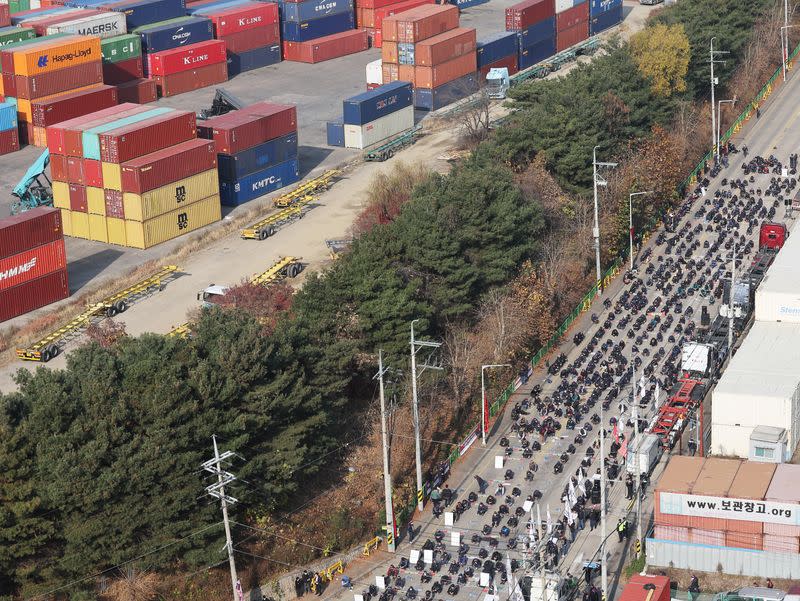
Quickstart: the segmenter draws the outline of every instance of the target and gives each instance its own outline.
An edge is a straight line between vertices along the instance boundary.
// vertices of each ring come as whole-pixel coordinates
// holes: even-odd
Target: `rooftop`
[[[759,287],[759,293],[785,293],[794,294],[800,292],[800,230],[796,227],[793,235],[789,235]]]
[[[786,435],[786,429],[778,427],[765,425],[760,425],[753,429],[750,439],[755,440],[774,443],[778,443],[785,439]]]

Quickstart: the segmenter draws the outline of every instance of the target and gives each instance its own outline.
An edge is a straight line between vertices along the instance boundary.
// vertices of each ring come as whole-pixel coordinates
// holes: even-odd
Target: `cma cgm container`
[[[186,14],[185,0],[128,0],[118,3],[107,4],[105,8],[123,13],[126,18],[126,24],[129,31],[135,28],[162,21],[181,17]]]
[[[350,98],[343,101],[343,120],[345,124],[362,125],[374,121],[393,112],[403,109],[412,105],[413,101],[412,85],[408,82],[397,81],[380,86],[375,89]]]
[[[95,88],[64,94],[53,98],[34,101],[31,106],[32,112],[32,121],[35,126],[45,127],[110,107],[117,105],[118,100],[116,87],[108,85],[102,85]]]
[[[300,2],[282,2],[280,5],[280,16],[283,21],[303,22],[331,15],[345,13],[352,13],[354,9],[354,5],[353,0],[307,0]]]
[[[596,35],[622,22],[623,18],[623,10],[622,3],[606,11],[594,14],[590,18],[590,35]]]
[[[310,63],[316,63],[367,50],[369,47],[366,30],[357,29],[334,34],[304,42],[284,42],[284,60]]]
[[[127,161],[121,165],[120,187],[122,191],[140,194],[204,171],[217,167],[217,155],[212,141],[197,139],[193,139],[171,147]]]
[[[515,31],[525,29],[543,20],[555,15],[553,0],[525,0],[508,8],[505,12],[506,30]]]
[[[556,51],[560,52],[585,40],[588,38],[588,22],[581,22],[570,28],[558,32],[556,40]]]
[[[352,11],[345,13],[341,13],[302,22],[286,21],[282,21],[282,37],[284,41],[302,42],[321,37],[323,37],[351,29],[355,27],[354,15]]]
[[[517,55],[517,40],[515,32],[500,32],[477,42],[476,49],[478,66],[481,67],[488,65],[511,55]]]
[[[281,62],[281,45],[276,43],[272,45],[263,47],[259,47],[252,50],[228,54],[227,65],[229,76],[234,76],[244,72],[278,63]]]
[[[142,50],[146,53],[158,52],[213,39],[213,29],[210,19],[190,16],[178,18],[167,21],[162,21],[134,29],[133,32],[140,35],[142,42]]]
[[[208,139],[213,139],[218,153],[229,154],[235,154],[265,141],[295,132],[297,128],[296,107],[287,105],[271,105],[267,103],[261,103],[222,116],[210,119],[198,125],[198,136]],[[257,114],[248,112],[256,110]]]
[[[434,89],[420,88],[414,88],[414,107],[425,110],[436,110],[472,94],[478,91],[479,87],[479,83],[476,73],[471,73]]]
[[[220,180],[229,181],[234,181],[278,163],[282,163],[298,157],[298,138],[296,132],[268,141],[233,155],[221,154],[217,155],[218,163],[218,172]]]
[[[0,291],[0,322],[10,319],[63,299],[69,297],[69,291],[66,268],[60,270],[6,290]]]
[[[228,77],[228,70],[227,61],[206,65],[166,76],[156,75],[152,76],[157,86],[160,96],[165,97],[177,95],[227,81]]]
[[[300,180],[299,171],[299,162],[296,158],[289,160],[256,172],[234,182],[220,181],[220,195],[222,204],[228,206],[237,206],[296,182]]]
[[[19,76],[31,76],[54,72],[79,65],[99,60],[101,56],[99,38],[87,36],[69,36],[63,39],[52,40],[41,44],[34,44],[29,47],[25,47],[13,53],[13,73]],[[3,72],[7,71],[3,62]]]
[[[414,126],[414,106],[409,106],[362,125],[344,124],[345,146],[350,148],[365,149],[409,129]]]

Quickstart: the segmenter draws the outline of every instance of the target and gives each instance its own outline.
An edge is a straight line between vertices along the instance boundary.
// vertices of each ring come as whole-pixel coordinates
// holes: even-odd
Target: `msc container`
[[[517,44],[520,49],[528,48],[542,41],[555,39],[556,33],[556,21],[555,17],[550,17],[517,32]]]
[[[45,44],[24,48],[14,52],[13,71],[16,75],[32,76],[56,71],[90,62],[99,60],[101,56],[99,38],[90,36],[69,36],[64,39],[52,40]]]
[[[506,30],[511,31],[516,31],[528,28],[532,25],[555,15],[555,9],[553,0],[524,0],[506,9],[505,18]]]
[[[9,257],[40,246],[48,244],[63,238],[61,216],[58,209],[47,207],[38,207],[18,215],[0,219],[0,259]]]
[[[558,32],[556,38],[556,51],[560,52],[585,40],[588,38],[588,22],[581,22],[575,26]]]
[[[0,104],[0,131],[5,131],[17,128],[17,107],[16,103],[7,101]]]
[[[117,85],[119,101],[124,102],[143,104],[151,103],[156,101],[158,96],[156,82],[153,80],[140,78]]]
[[[338,147],[345,147],[344,132],[344,126],[343,121],[340,120],[326,123],[327,145]]]
[[[123,192],[123,202],[124,212],[127,220],[145,221],[179,208],[219,193],[219,182],[216,169],[212,168],[146,192],[139,194],[127,192]]]
[[[99,135],[100,151],[100,160],[111,163],[122,163],[133,159],[180,143],[196,137],[196,116],[194,112],[182,111],[173,111],[167,114],[158,115],[143,121],[126,125]]]
[[[233,182],[253,173],[282,162],[298,157],[298,137],[296,133],[292,133],[255,146],[234,155],[221,154],[217,155],[218,163],[218,172],[220,180]]]
[[[225,63],[227,59],[225,42],[217,40],[210,40],[170,50],[148,54],[148,71],[150,75],[169,75],[202,67],[211,64]]]
[[[142,52],[147,53],[158,52],[213,39],[213,28],[210,19],[200,17],[188,16],[155,23],[133,29],[132,32],[140,35],[142,43]]]
[[[590,15],[594,16],[604,12],[617,9],[622,7],[622,0],[589,0],[590,8]]]
[[[228,70],[227,61],[208,65],[169,75],[156,75],[152,76],[156,84],[160,96],[165,97],[177,95],[227,81],[228,77]]]
[[[477,70],[476,55],[472,52],[449,61],[430,67],[418,66],[414,67],[414,85],[418,88],[434,88],[443,85],[470,73],[475,73]]]
[[[587,0],[555,0],[555,10],[556,14],[564,12],[584,3],[588,4]]]
[[[556,38],[551,38],[540,41],[527,48],[521,48],[518,57],[518,65],[520,70],[526,69],[552,56],[556,53]]]
[[[142,53],[141,46],[141,37],[135,34],[125,34],[103,39],[101,42],[101,49],[102,59],[104,63],[116,63],[129,60],[135,58],[140,58]]]
[[[144,222],[125,220],[126,231],[125,235],[127,246],[141,249],[145,249],[190,232],[220,220],[221,214],[220,195],[215,195],[172,211]]]
[[[105,215],[105,198],[104,189],[92,186],[87,186],[86,190],[88,213],[98,215]]]
[[[622,7],[621,3],[607,11],[598,13],[592,15],[590,21],[590,35],[596,35],[622,22],[623,16]]]
[[[143,61],[142,57],[138,56],[130,59],[113,63],[103,63],[103,72],[104,82],[111,85],[116,85],[129,82],[135,79],[139,79],[144,76]]]
[[[237,206],[299,181],[299,162],[296,158],[286,161],[254,173],[234,182],[220,181],[220,188],[221,203],[227,206]]]
[[[108,38],[127,33],[125,16],[120,13],[110,12],[104,12],[102,13],[83,17],[49,26],[46,31],[48,34],[63,33],[72,33],[82,35],[96,36],[102,38]]]
[[[35,126],[45,127],[106,108],[117,105],[117,89],[113,86],[103,85],[96,88],[69,93],[50,99],[36,101],[32,103],[32,121]]]
[[[436,110],[468,96],[478,91],[479,87],[479,81],[476,73],[470,73],[460,78],[433,89],[423,88],[414,88],[414,107],[425,110]]]
[[[303,42],[337,33],[355,28],[354,16],[353,11],[335,14],[307,21],[298,22],[294,21],[283,21],[281,27],[283,41]]]
[[[245,31],[279,23],[278,10],[278,5],[274,3],[253,2],[238,6],[206,13],[200,12],[211,20],[214,27],[214,33],[216,38],[238,33]]]
[[[476,47],[476,29],[458,28],[421,41],[415,45],[414,60],[414,66],[431,66],[438,65],[470,53],[475,53]]]
[[[446,5],[423,5],[409,11],[396,15],[397,23],[397,42],[414,43],[437,35],[458,27],[459,17],[458,7],[448,4]],[[412,17],[411,12],[415,13]]]
[[[514,32],[502,32],[476,42],[476,50],[478,67],[482,67],[498,61],[509,56],[517,54],[517,38]]]
[[[126,115],[116,119],[106,120],[100,124],[85,130],[81,132],[81,139],[82,157],[97,160],[101,160],[99,135],[122,127],[136,123],[174,111],[174,109],[164,107],[159,108],[147,109],[140,111],[132,111],[132,114]]]
[[[219,37],[226,43],[227,53],[239,53],[244,52],[258,48],[279,44],[280,40],[280,27],[278,23],[274,23]]]
[[[207,139],[213,139],[218,153],[229,154],[235,154],[265,141],[289,134],[297,130],[296,107],[287,105],[271,105],[267,103],[262,103],[257,110],[263,114],[248,114],[250,107],[221,116],[210,119],[198,125],[198,136]]]
[[[255,69],[275,64],[281,62],[281,48],[280,44],[273,44],[273,45],[236,53],[229,52],[227,61],[228,75],[233,76]]]
[[[366,31],[355,29],[315,39],[305,42],[284,42],[284,60],[309,63],[316,63],[368,50],[369,46]]]
[[[556,16],[556,31],[559,32],[572,28],[580,24],[588,23],[589,17],[589,7],[588,2],[584,2],[574,7],[559,13]]]
[[[161,21],[185,16],[185,0],[131,0],[107,5],[107,8],[123,13],[126,18],[126,24],[129,31],[135,28]]]
[[[487,75],[492,68],[507,68],[510,76],[518,72],[518,57],[516,53],[512,55],[498,60],[493,63],[490,63],[479,68],[480,81],[485,81]]]
[[[413,105],[413,95],[411,83],[398,81],[383,85],[373,90],[354,96],[343,101],[343,120],[345,124],[362,125],[374,121],[391,113]]]
[[[136,158],[121,165],[120,174],[120,189],[124,192],[141,194],[195,174],[217,168],[217,155],[212,141],[197,139],[193,139],[159,151]]]
[[[361,125],[345,124],[344,128],[345,142],[345,147],[361,149],[367,148],[413,127],[414,123],[414,109],[412,105],[397,111],[393,112],[374,121]]]
[[[0,28],[0,47],[10,44],[35,38],[35,33],[32,27],[16,27],[12,26],[10,27],[4,27]]]
[[[70,217],[72,234],[73,237],[89,240],[89,217],[88,213],[71,211]]]
[[[7,320],[68,297],[69,293],[66,268],[34,280],[0,292],[0,322]]]
[[[346,13],[352,13],[354,9],[354,5],[353,0],[305,0],[301,2],[284,2],[280,4],[280,14],[283,21],[303,22],[335,14]]]
[[[19,130],[17,128],[0,132],[0,155],[3,155],[18,151],[20,149]]]

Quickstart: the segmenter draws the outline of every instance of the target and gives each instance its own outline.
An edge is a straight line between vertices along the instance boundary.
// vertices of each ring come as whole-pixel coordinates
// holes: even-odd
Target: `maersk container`
[[[326,16],[348,12],[352,13],[354,9],[354,5],[353,0],[305,0],[302,2],[280,2],[279,5],[281,20],[286,21],[302,22],[317,19]]]
[[[9,102],[0,103],[0,131],[5,131],[17,128],[17,107],[15,103]]]
[[[298,157],[298,137],[296,133],[292,133],[255,146],[233,155],[221,154],[217,155],[219,179],[224,181],[233,182],[253,173]]]
[[[363,149],[368,148],[402,132],[411,129],[414,125],[414,109],[412,105],[386,115],[376,120],[360,125],[344,123],[345,147],[350,148]]]
[[[338,120],[336,121],[326,123],[327,135],[327,145],[337,147],[345,147],[344,130],[344,125],[342,120]]]
[[[142,40],[142,49],[144,53],[158,52],[213,39],[213,27],[210,19],[199,17],[182,17],[175,19],[156,23],[134,29],[133,33],[139,34]]]
[[[550,17],[525,29],[521,30],[517,32],[518,42],[518,48],[521,50],[533,46],[541,41],[555,38],[556,32],[556,17]]]
[[[221,204],[228,206],[237,206],[299,181],[299,159],[291,159],[284,162],[254,173],[234,182],[220,181],[220,188]]]
[[[466,97],[478,91],[479,87],[479,81],[476,74],[471,73],[460,78],[433,89],[419,88],[414,88],[414,104],[415,108],[426,110],[436,110]]]
[[[514,32],[500,32],[477,42],[477,60],[479,68],[498,61],[508,56],[517,54],[517,34]]]
[[[343,123],[353,125],[363,125],[410,106],[413,104],[412,84],[408,82],[397,81],[377,87],[373,90],[354,96],[343,101]]]
[[[281,62],[281,48],[280,44],[272,44],[272,45],[236,53],[228,53],[227,64],[229,78],[241,73]]]
[[[590,35],[596,35],[622,22],[623,18],[623,7],[621,3],[619,5],[604,12],[597,13],[590,18],[589,25],[589,31]]]
[[[127,27],[129,31],[135,28],[162,21],[181,17],[186,14],[185,0],[132,0],[124,2],[117,3],[106,6],[111,10],[125,13]]]
[[[109,38],[125,34],[127,32],[125,16],[120,13],[112,12],[107,12],[99,14],[63,22],[47,27],[47,34],[62,33],[67,33],[96,36],[102,38]]]
[[[622,0],[589,0],[590,4],[590,15],[593,16],[612,10],[622,7]]]
[[[282,39],[285,41],[292,41],[301,42],[338,33],[355,27],[354,13],[350,11],[301,22],[287,21],[282,21]]]
[[[10,26],[6,27],[0,28],[0,46],[35,38],[35,33],[34,28]]]
[[[520,49],[518,62],[520,71],[526,69],[554,55],[556,51],[556,40],[553,38],[543,40],[527,48]]]

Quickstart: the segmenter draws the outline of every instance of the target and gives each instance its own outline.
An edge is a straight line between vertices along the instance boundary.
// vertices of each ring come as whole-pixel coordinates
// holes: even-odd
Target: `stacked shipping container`
[[[104,82],[117,87],[119,102],[131,102],[142,104],[153,102],[157,99],[157,92],[155,80],[144,79],[144,72],[140,36],[133,34],[127,34],[107,38],[101,41],[101,50],[103,58],[103,64]]]
[[[556,14],[556,51],[560,52],[587,39],[589,35],[589,5],[588,0],[555,0]]]
[[[382,47],[382,23],[384,18],[396,15],[425,4],[434,4],[435,0],[356,0],[356,19],[358,26],[366,31],[372,47]]]
[[[346,99],[343,103],[343,121],[328,124],[328,145],[362,149],[373,146],[413,127],[414,123],[413,92],[411,83],[398,81],[380,86],[371,91]]]
[[[487,74],[493,68],[507,68],[510,76],[519,71],[518,62],[517,35],[514,31],[496,34],[486,39],[477,42],[477,63],[481,81],[485,80]]]
[[[198,127],[200,136],[214,142],[217,155],[220,192],[222,205],[237,206],[293,183],[299,180],[299,168],[296,107],[262,102],[202,122]]]
[[[506,31],[517,31],[518,69],[524,70],[555,54],[556,50],[556,24],[554,0],[525,0],[506,9]]]
[[[7,101],[0,104],[0,155],[8,154],[16,151],[20,148],[18,132],[17,111],[16,103],[12,101]]]
[[[589,31],[590,35],[596,35],[607,29],[621,23],[623,16],[623,9],[622,0],[589,0],[590,8],[590,14]]]
[[[279,0],[284,60],[315,63],[367,50],[368,42],[366,32],[355,30],[354,0]]]

